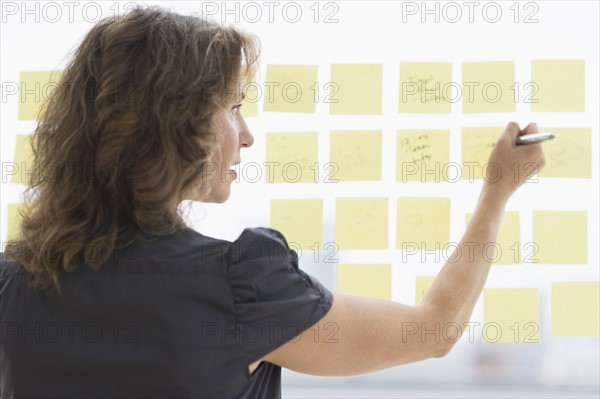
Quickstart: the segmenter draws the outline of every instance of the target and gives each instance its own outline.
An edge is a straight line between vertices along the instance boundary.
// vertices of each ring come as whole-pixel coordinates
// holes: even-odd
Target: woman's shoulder
[[[271,228],[265,227],[251,227],[244,229],[237,239],[231,242],[229,254],[229,258],[232,263],[247,262],[255,263],[257,261],[270,263],[274,261],[279,261],[283,260],[295,262],[297,258],[296,252],[290,248],[286,239],[281,232]]]
[[[249,258],[260,258],[278,253],[288,256],[291,250],[286,239],[282,233],[274,229],[266,227],[247,227],[233,240],[229,240],[217,238],[205,235],[195,230],[191,229],[184,230],[182,233],[184,240],[189,242],[194,245],[209,246],[218,246],[226,249],[229,255],[230,261],[235,263]]]

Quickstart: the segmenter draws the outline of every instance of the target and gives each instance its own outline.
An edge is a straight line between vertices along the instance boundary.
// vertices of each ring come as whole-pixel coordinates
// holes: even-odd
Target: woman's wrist
[[[481,206],[487,209],[492,208],[503,210],[507,203],[510,196],[511,195],[504,192],[498,188],[493,188],[489,186],[484,186],[480,194],[478,202],[478,207]]]

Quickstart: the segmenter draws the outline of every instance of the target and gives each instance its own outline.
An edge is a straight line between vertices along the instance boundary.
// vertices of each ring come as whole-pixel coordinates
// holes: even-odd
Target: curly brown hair
[[[251,81],[258,69],[260,42],[256,36],[194,15],[184,16],[157,6],[138,6],[126,14],[102,19],[85,36],[38,116],[38,123],[31,139],[34,161],[20,213],[21,221],[17,239],[6,244],[5,255],[17,261],[32,275],[30,287],[39,288],[53,285],[60,293],[59,276],[83,266],[97,271],[108,259],[114,250],[132,244],[141,236],[166,236],[186,227],[179,205],[187,191],[203,178],[205,199],[210,193],[210,177],[201,176],[219,142],[219,133],[211,122],[214,114],[231,103],[230,96],[237,95],[240,82]]]

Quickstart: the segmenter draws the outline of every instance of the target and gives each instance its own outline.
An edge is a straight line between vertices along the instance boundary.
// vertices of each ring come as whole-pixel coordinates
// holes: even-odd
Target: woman
[[[332,293],[298,267],[298,258],[278,231],[266,228],[248,228],[233,242],[211,238],[186,227],[177,209],[183,199],[221,203],[228,199],[235,172],[231,168],[241,161],[241,149],[252,146],[254,139],[239,111],[244,82],[254,76],[260,47],[253,36],[190,16],[182,16],[157,7],[138,7],[123,17],[102,19],[84,38],[35,128],[35,170],[28,190],[31,207],[23,214],[20,238],[6,246],[0,269],[0,320],[2,328],[0,347],[0,388],[2,397],[127,397],[131,398],[280,397],[280,367],[314,375],[341,376],[361,374],[447,354],[456,341],[421,333],[450,326],[459,337],[485,284],[490,265],[481,250],[485,244],[495,240],[506,202],[528,175],[524,166],[532,162],[543,168],[544,158],[540,144],[515,147],[516,136],[537,131],[535,123],[520,131],[518,124],[509,123],[489,158],[505,172],[498,180],[485,182],[471,221],[454,255],[444,266],[421,304],[413,307],[390,301]],[[511,167],[516,162],[522,168],[517,180]]]

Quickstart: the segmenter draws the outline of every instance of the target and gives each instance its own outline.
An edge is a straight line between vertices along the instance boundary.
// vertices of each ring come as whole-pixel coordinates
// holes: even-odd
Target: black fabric
[[[129,247],[118,250],[97,273],[83,268],[62,277],[63,296],[49,290],[35,291],[27,286],[27,272],[18,264],[2,255],[0,270],[0,390],[3,399],[14,398],[277,398],[281,396],[280,367],[263,361],[251,376],[247,366],[316,323],[332,308],[332,292],[298,268],[298,257],[278,231],[267,228],[248,228],[233,242],[211,238],[189,229],[155,240],[141,240]]]

